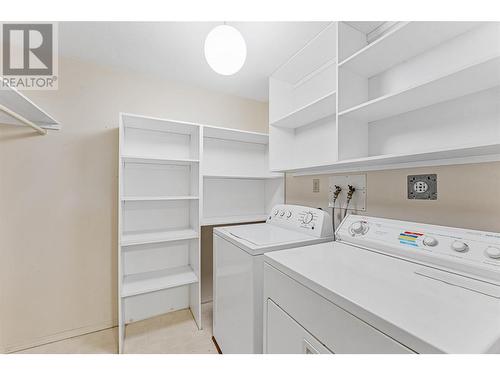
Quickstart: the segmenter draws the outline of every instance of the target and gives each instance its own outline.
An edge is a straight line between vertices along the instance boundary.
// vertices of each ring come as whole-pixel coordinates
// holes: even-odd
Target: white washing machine
[[[241,354],[262,353],[263,311],[263,254],[272,251],[319,243],[333,240],[333,232],[331,218],[328,213],[319,209],[294,205],[276,205],[271,212],[266,223],[253,224],[214,228],[213,285],[213,335],[222,353],[237,353]]]
[[[500,233],[495,233],[362,216],[350,215],[345,218],[337,230],[337,241],[265,254],[264,278],[265,318],[264,352],[272,353],[500,353]]]

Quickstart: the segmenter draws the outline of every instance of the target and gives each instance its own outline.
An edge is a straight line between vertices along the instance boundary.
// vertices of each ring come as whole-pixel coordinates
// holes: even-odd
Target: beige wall
[[[443,225],[490,231],[500,232],[500,162],[476,164],[433,167],[367,172],[367,205],[366,215]],[[287,203],[307,205],[326,208],[328,200],[328,176],[320,176],[320,193],[312,193],[312,177],[293,177],[289,175],[287,179],[286,189]],[[412,174],[426,174],[437,173],[438,181],[438,199],[434,201],[420,200],[408,200],[406,176]]]
[[[267,131],[267,104],[162,81],[114,69],[109,69],[72,60],[61,60],[59,90],[51,92],[26,92],[28,96],[62,123],[64,130],[44,136],[35,135],[30,129],[4,126],[0,127],[0,265],[1,269],[0,310],[0,348],[11,350],[115,325],[117,318],[117,175],[118,115],[120,111],[258,131]]]

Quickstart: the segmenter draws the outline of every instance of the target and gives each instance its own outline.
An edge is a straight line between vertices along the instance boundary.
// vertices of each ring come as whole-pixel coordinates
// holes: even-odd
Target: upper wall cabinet
[[[336,118],[337,61],[336,56],[337,28],[336,23],[332,23],[292,57],[274,73],[270,79],[270,94],[269,107],[270,129],[270,162],[271,170],[285,170],[329,163],[336,161],[336,147],[332,142],[336,137]]]
[[[300,161],[296,159],[290,168],[277,167],[305,174],[383,169],[416,166],[452,164],[500,160],[500,39],[500,23],[487,22],[338,22],[336,30],[339,60],[336,65],[337,89],[337,100],[335,109],[336,133],[328,140],[336,154],[335,161],[318,165],[305,156]],[[295,145],[295,149],[304,151],[312,146],[307,141]],[[308,139],[327,136],[319,130]],[[296,158],[301,158],[302,152],[297,152]],[[333,155],[324,153],[325,159]]]

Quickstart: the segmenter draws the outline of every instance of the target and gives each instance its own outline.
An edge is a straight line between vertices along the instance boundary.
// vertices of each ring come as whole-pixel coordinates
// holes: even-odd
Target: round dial
[[[291,210],[290,212],[289,210],[286,215],[287,218],[291,218],[292,214]]]
[[[313,219],[313,214],[311,212],[307,212],[304,217],[303,219],[303,223],[305,224],[309,224]]]
[[[437,245],[438,244],[438,240],[436,238],[429,236],[425,236],[423,240],[423,244],[426,246],[433,247]]]
[[[367,223],[361,221],[357,221],[353,223],[352,223],[349,229],[352,234],[361,235],[365,234],[368,230],[369,228],[367,224]]]
[[[280,214],[281,218],[282,217],[285,215],[285,211],[281,211]]]
[[[274,210],[274,216],[277,216],[279,212],[279,210]]]
[[[464,252],[468,250],[468,245],[465,243],[461,241],[455,240],[451,245],[452,250],[456,251],[457,252]]]
[[[500,248],[498,247],[488,246],[485,251],[485,253],[489,258],[496,259],[500,259]]]

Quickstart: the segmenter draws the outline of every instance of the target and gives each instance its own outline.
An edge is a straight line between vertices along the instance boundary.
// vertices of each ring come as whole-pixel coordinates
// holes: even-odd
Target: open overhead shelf
[[[339,117],[347,117],[366,122],[372,122],[449,100],[500,85],[500,57],[495,57],[467,66],[445,75],[401,91],[383,96],[348,109],[339,113]]]
[[[487,144],[483,145],[466,146],[458,148],[445,148],[438,150],[426,151],[417,153],[399,154],[388,154],[371,156],[340,161],[338,162],[313,168],[309,168],[299,169],[292,171],[295,175],[302,175],[353,172],[360,171],[391,169],[410,167],[417,167],[433,165],[438,165],[457,164],[500,160],[500,144]]]
[[[31,127],[39,133],[43,135],[46,134],[46,129],[57,130],[61,128],[60,124],[51,116],[25,96],[16,90],[5,85],[0,91],[0,124],[27,126]]]
[[[477,26],[479,22],[421,22],[403,22],[389,31],[378,39],[339,63],[339,68],[345,68],[365,77],[370,77],[378,74],[388,69],[436,46]]]
[[[314,122],[323,118],[334,115],[336,111],[336,92],[332,91],[324,96],[284,116],[277,120],[270,123],[270,125],[278,127],[294,129]]]

